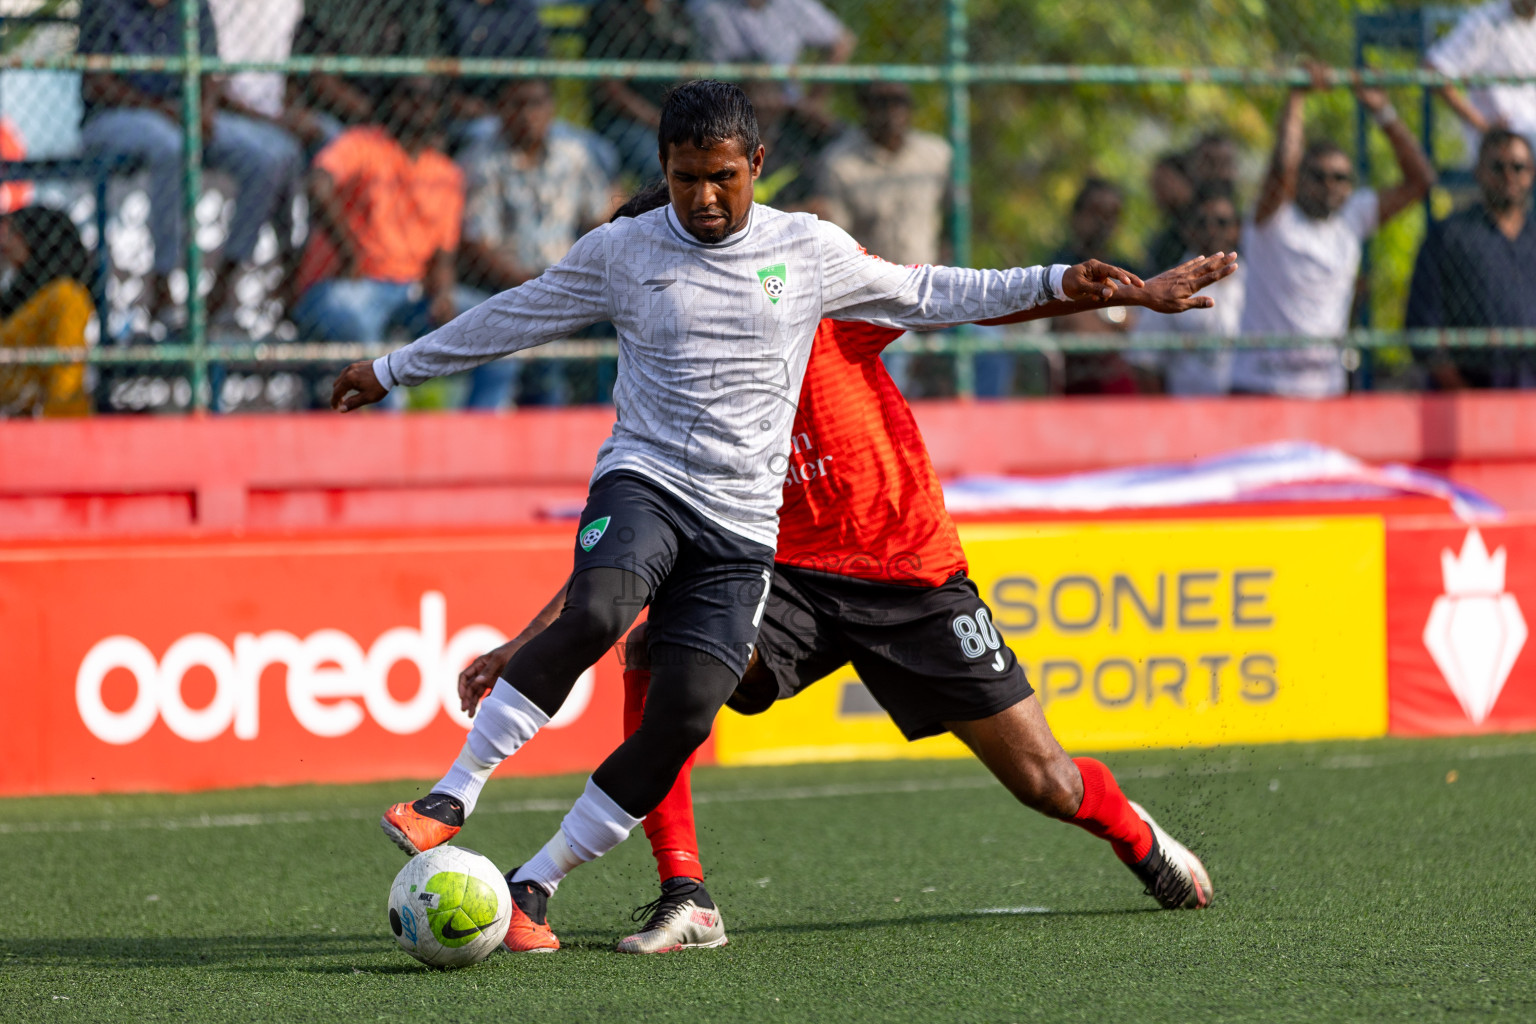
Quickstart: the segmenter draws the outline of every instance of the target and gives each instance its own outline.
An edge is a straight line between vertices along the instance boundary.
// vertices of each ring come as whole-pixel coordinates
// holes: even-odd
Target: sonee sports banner
[[[1055,733],[1070,750],[1379,736],[1385,731],[1387,702],[1383,602],[1383,524],[1377,517],[961,527],[971,573],[991,611],[990,625],[1021,659]],[[951,736],[907,745],[851,674],[843,674],[753,720],[723,715],[717,724],[717,755],[723,763],[766,763],[829,757],[946,756],[965,752]],[[963,644],[971,630],[956,629],[955,642]]]

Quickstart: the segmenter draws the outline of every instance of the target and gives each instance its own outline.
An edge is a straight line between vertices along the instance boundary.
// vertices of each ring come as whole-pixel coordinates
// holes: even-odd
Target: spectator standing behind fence
[[[413,331],[424,313],[431,324],[441,325],[454,317],[454,258],[458,248],[464,203],[463,176],[454,162],[433,146],[441,106],[438,84],[428,77],[398,78],[389,103],[378,112],[382,125],[348,128],[317,155],[309,177],[313,231],[299,268],[301,296],[293,316],[302,336],[325,341],[380,341],[393,324],[411,324]]]
[[[85,115],[81,136],[88,153],[133,157],[145,161],[149,176],[150,227],[154,250],[152,273],[146,282],[151,316],[166,318],[172,307],[168,276],[183,257],[181,87],[176,73],[132,72],[121,74],[85,73],[82,87]],[[222,86],[217,80],[204,79],[202,112],[205,163],[233,175],[237,189],[234,213],[221,256],[215,266],[208,304],[210,315],[221,313],[230,298],[231,270],[253,254],[261,225],[270,219],[301,167],[301,153],[291,136],[271,123],[221,110]],[[183,50],[180,5],[169,0],[81,0],[79,48],[80,53],[149,56],[175,55]],[[200,50],[209,57],[217,53],[215,22],[205,0],[199,0]]]
[[[610,183],[585,145],[573,137],[553,134],[554,102],[549,82],[541,80],[511,80],[503,82],[497,105],[503,129],[498,137],[465,150],[458,158],[468,185],[459,262],[462,280],[480,291],[459,290],[460,312],[498,292],[518,286],[562,259],[580,235],[608,219],[612,203]],[[521,363],[505,358],[472,370],[468,408],[501,408],[515,401]],[[533,404],[558,404],[569,400],[564,362],[540,364],[538,393],[523,396]]]
[[[898,265],[941,263],[941,237],[944,213],[949,194],[952,152],[948,143],[938,136],[911,128],[913,101],[909,87],[903,83],[873,83],[858,90],[862,126],[828,146],[814,187],[825,217],[851,233],[869,252]]]
[[[584,24],[585,54],[587,59],[681,61],[694,57],[694,33],[680,0],[600,0],[591,9]],[[595,80],[590,91],[593,127],[619,151],[619,172],[644,181],[660,174],[656,140],[661,107],[671,83],[652,79],[612,79]]]
[[[63,211],[34,206],[16,211],[0,220],[0,257],[9,272],[9,282],[0,295],[0,347],[79,348],[87,344],[87,328],[94,309],[86,283],[90,262],[75,226]],[[85,368],[82,364],[41,367],[11,367],[0,369],[0,416],[78,416],[90,413],[89,397],[84,386]]]
[[[1151,194],[1160,216],[1159,228],[1146,244],[1148,273],[1156,273],[1167,269],[1178,263],[1186,248],[1186,222],[1195,191],[1188,169],[1188,155],[1183,153],[1164,154],[1154,165],[1149,180]]]
[[[1536,75],[1536,0],[1494,0],[1465,12],[1453,31],[1430,48],[1425,57],[1426,67],[1451,76],[1479,75]],[[1478,151],[1479,136],[1497,126],[1515,131],[1536,146],[1536,82],[1478,87],[1464,93],[1453,85],[1442,88],[1441,95],[1465,123],[1468,133],[1467,150],[1469,157]]]
[[[1247,287],[1241,332],[1337,339],[1348,330],[1363,244],[1379,227],[1424,197],[1435,180],[1427,158],[1380,89],[1358,88],[1355,95],[1389,138],[1403,181],[1380,192],[1355,186],[1352,161],[1337,144],[1324,139],[1303,146],[1304,89],[1292,89],[1283,108],[1277,140],[1252,220],[1245,228],[1242,245]],[[1341,395],[1347,390],[1347,376],[1335,344],[1275,349],[1242,349],[1234,355],[1232,384],[1235,392],[1317,398]],[[1318,70],[1313,85],[1327,87]]]
[[[942,227],[950,195],[952,149],[944,138],[912,128],[913,97],[906,83],[871,83],[856,90],[862,123],[826,147],[814,179],[812,207],[819,215],[845,229],[871,254],[901,265],[942,263]],[[899,387],[912,398],[941,393],[938,382],[944,374],[947,358],[888,352],[883,360]],[[991,396],[994,378],[1009,372],[994,365],[989,355],[976,357],[981,368],[977,392]]]
[[[1219,338],[1237,337],[1245,299],[1246,263],[1240,262],[1233,273],[1204,291],[1214,300],[1214,307],[1193,309],[1177,316],[1140,310],[1132,334],[1173,334]],[[1217,395],[1229,392],[1232,356],[1230,349],[1201,349],[1189,351],[1129,352],[1126,357],[1134,364],[1161,372],[1163,390],[1172,395]],[[1188,206],[1183,235],[1184,250],[1175,264],[1201,255],[1238,252],[1242,224],[1230,191],[1219,185],[1206,185]]]
[[[1529,210],[1536,173],[1531,142],[1516,133],[1495,127],[1482,137],[1475,174],[1482,195],[1475,204],[1431,226],[1417,259],[1411,285],[1406,319],[1408,328],[1536,328],[1536,223]],[[1433,384],[1439,388],[1536,386],[1536,364],[1528,354],[1486,349],[1464,349],[1454,355],[1438,350],[1427,359]]]
[[[1071,257],[1073,263],[1095,258],[1123,268],[1135,268],[1139,263],[1115,251],[1114,240],[1118,232],[1123,205],[1123,194],[1118,186],[1102,178],[1089,177],[1072,203],[1068,241],[1049,262],[1055,263]],[[1067,353],[1064,362],[1064,391],[1068,394],[1128,394],[1147,389],[1142,373],[1117,350],[1098,353]],[[1075,314],[1052,320],[1049,329],[1055,333],[1120,335],[1130,327],[1130,321],[1123,307]],[[1106,348],[1118,347],[1106,337]]]

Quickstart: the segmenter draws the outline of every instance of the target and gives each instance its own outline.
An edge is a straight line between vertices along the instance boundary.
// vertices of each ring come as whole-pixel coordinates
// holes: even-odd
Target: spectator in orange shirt
[[[0,214],[10,213],[28,205],[32,202],[34,192],[32,183],[28,181],[0,181]],[[20,161],[26,158],[26,144],[10,118],[0,117],[0,161]]]
[[[380,341],[393,324],[441,325],[454,317],[454,257],[459,245],[464,199],[463,172],[433,144],[442,95],[431,77],[401,78],[392,91],[393,102],[379,110],[381,125],[358,126],[340,134],[316,156],[309,180],[314,232],[299,266],[294,320],[304,338],[331,341]]]

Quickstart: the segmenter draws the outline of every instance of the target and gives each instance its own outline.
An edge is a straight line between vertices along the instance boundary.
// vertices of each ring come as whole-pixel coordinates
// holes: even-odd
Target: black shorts
[[[1033,693],[1022,667],[992,624],[990,611],[971,580],[959,573],[938,587],[900,585],[860,579],[777,564],[758,640],[761,671],[755,668],[728,705],[746,714],[763,710],[776,699],[792,696],[850,661],[870,693],[909,741],[944,732],[944,722],[978,720],[1005,710]]]
[[[641,576],[649,590],[648,644],[675,644],[703,651],[721,660],[740,677],[749,662],[763,614],[772,572],[773,549],[731,532],[708,519],[677,496],[631,472],[617,471],[605,474],[593,483],[577,532],[573,573],[597,567],[619,567]]]

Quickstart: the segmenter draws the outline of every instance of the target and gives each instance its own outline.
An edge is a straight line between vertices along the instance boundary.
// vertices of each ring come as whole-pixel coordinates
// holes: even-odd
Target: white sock
[[[499,764],[532,738],[549,720],[549,716],[503,679],[498,680],[490,695],[483,700],[464,745],[450,770],[431,791],[455,796],[463,802],[466,819],[473,810],[479,795],[490,775]]]
[[[513,882],[532,881],[552,895],[561,880],[579,864],[598,858],[621,843],[643,819],[631,817],[589,779],[584,792],[564,819],[560,828],[538,853],[515,872]]]

